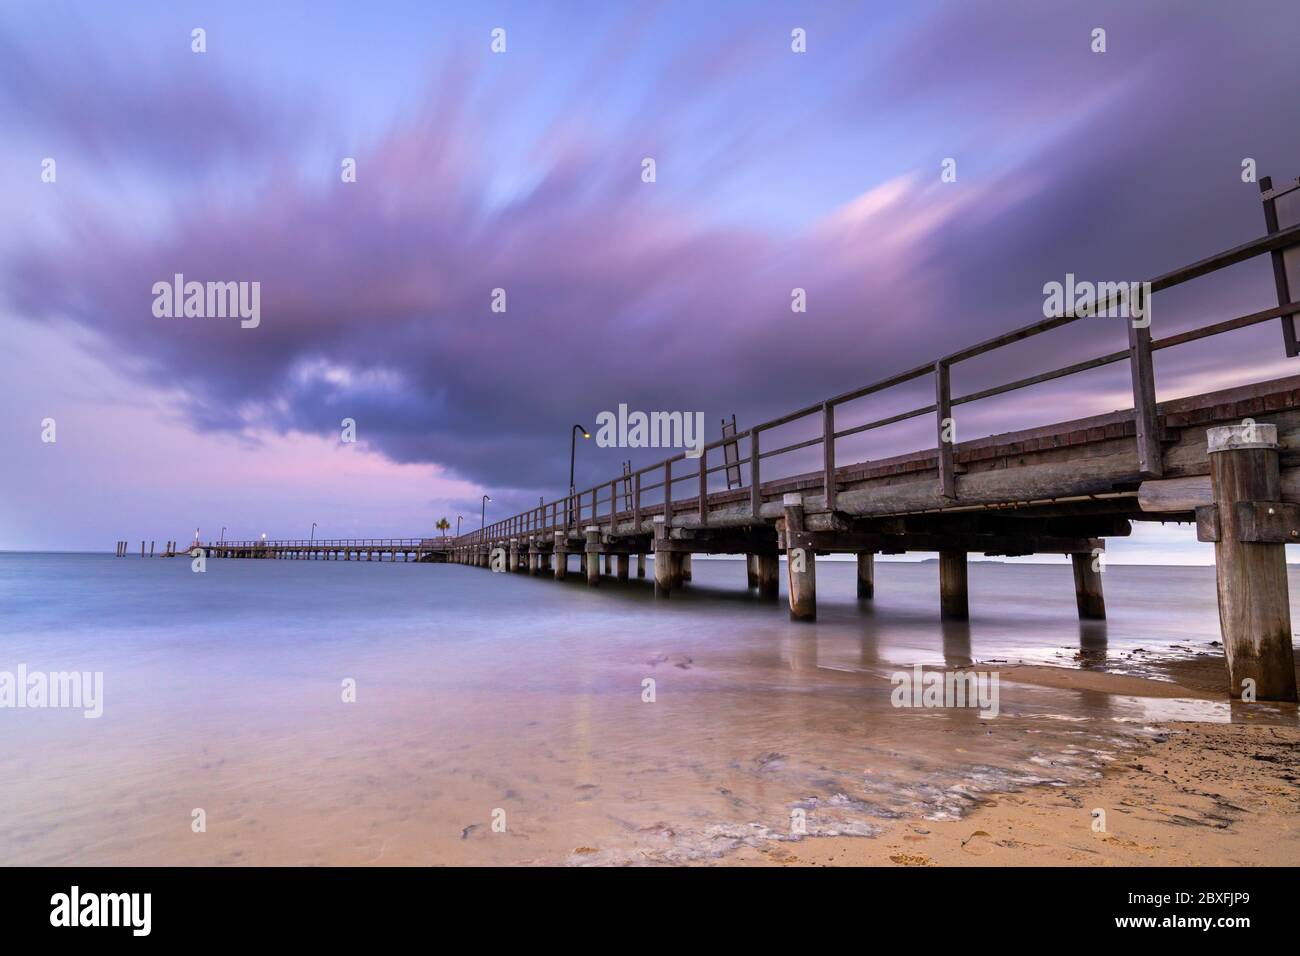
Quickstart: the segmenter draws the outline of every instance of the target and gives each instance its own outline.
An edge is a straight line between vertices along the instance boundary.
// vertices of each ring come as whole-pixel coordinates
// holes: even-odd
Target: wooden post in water
[[[755,561],[757,584],[760,597],[772,600],[779,599],[779,553],[760,553],[755,556]]]
[[[658,515],[653,518],[654,528],[654,541],[655,547],[654,556],[655,598],[668,598],[671,593],[673,581],[672,554],[667,548],[667,526],[664,516]]]
[[[1275,701],[1297,701],[1284,541],[1300,539],[1300,507],[1281,503],[1277,425],[1249,423],[1208,429],[1208,452],[1217,520],[1206,521],[1205,509],[1198,509],[1198,537],[1214,539],[1219,610],[1231,697]],[[1199,534],[1205,524],[1218,525],[1210,535]]]
[[[857,557],[857,597],[861,600],[869,600],[874,598],[874,552],[858,552]]]
[[[508,570],[512,573],[517,573],[520,569],[520,562],[519,545],[517,540],[512,539],[509,543],[508,560]]]
[[[630,564],[630,555],[625,552],[621,552],[616,555],[617,578],[621,581],[627,581],[629,578]]]
[[[941,596],[941,616],[946,619],[955,620],[967,620],[969,616],[968,595],[967,555],[965,551],[955,550],[944,550],[939,553],[940,586]]]
[[[646,559],[647,557],[645,552],[638,552],[637,557],[637,578],[644,578],[646,575]]]
[[[528,553],[528,575],[535,576],[539,573],[540,567],[540,552],[536,537],[534,536],[529,538]]]
[[[585,552],[585,557],[587,584],[594,587],[599,585],[601,576],[600,560],[601,556],[600,550],[601,546],[600,540],[601,534],[599,527],[592,525],[584,529],[586,539]]]
[[[752,590],[758,588],[758,578],[757,555],[750,553],[745,555],[746,563],[747,587]]]
[[[1078,611],[1080,619],[1105,619],[1106,615],[1100,567],[1093,567],[1100,560],[1091,553],[1071,553]]]
[[[681,581],[690,582],[692,579],[692,555],[689,553],[684,553],[679,556]]]
[[[816,619],[816,598],[815,553],[811,536],[806,534],[804,528],[804,510],[802,494],[792,493],[783,496],[790,616],[792,620],[812,621]]]
[[[559,527],[554,534],[554,579],[559,580],[566,578],[568,561],[568,550],[567,531],[566,527]]]
[[[145,556],[145,542],[143,539],[141,542],[141,554],[142,560]]]

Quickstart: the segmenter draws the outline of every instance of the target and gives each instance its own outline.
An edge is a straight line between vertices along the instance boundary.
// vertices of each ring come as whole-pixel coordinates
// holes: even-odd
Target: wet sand
[[[1142,747],[1106,769],[1098,780],[1078,786],[1039,787],[988,799],[959,821],[893,821],[875,839],[811,838],[798,843],[741,851],[730,862],[738,865],[845,866],[1292,866],[1300,864],[1300,728],[1287,721],[1295,707],[1233,704],[1231,723],[1168,722]],[[1166,699],[1224,699],[1224,660],[1218,653],[1202,653],[1190,658],[1159,662],[1162,680],[1041,666],[1004,669],[1004,678],[1051,686]]]

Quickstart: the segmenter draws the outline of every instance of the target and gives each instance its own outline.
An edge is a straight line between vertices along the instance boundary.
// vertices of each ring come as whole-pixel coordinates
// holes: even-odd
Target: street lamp
[[[223,544],[224,542],[224,535],[227,528],[226,526],[222,526],[220,539]]]
[[[458,539],[460,535],[461,522],[464,516],[457,514],[457,528],[456,535]]]
[[[571,511],[573,494],[575,489],[574,480],[577,433],[581,433],[584,440],[591,437],[585,427],[579,424],[574,424],[571,431],[571,453],[569,489],[569,496],[566,505],[566,524],[572,523]]]
[[[487,502],[491,500],[490,496],[485,494],[482,496],[481,507],[481,535],[485,538],[485,506]]]
[[[311,530],[311,539],[310,537],[311,542],[314,542],[314,532],[317,526],[317,522],[313,522]]]

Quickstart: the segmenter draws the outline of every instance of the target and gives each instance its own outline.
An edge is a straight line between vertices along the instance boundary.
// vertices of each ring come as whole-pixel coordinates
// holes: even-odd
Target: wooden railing
[[[935,415],[939,491],[947,499],[957,495],[952,441],[943,437],[954,407],[1127,360],[1132,384],[1139,469],[1149,477],[1162,473],[1151,353],[1280,318],[1287,355],[1296,355],[1292,316],[1300,313],[1300,303],[1291,301],[1281,251],[1300,242],[1300,224],[1279,230],[1272,205],[1276,192],[1264,182],[1267,235],[1150,280],[1151,295],[1263,254],[1271,254],[1279,306],[1236,317],[1158,339],[1151,339],[1149,325],[1137,326],[1128,318],[1128,348],[960,396],[951,396],[951,368],[960,363],[1112,309],[1124,302],[1121,295],[1097,303],[1089,314],[1047,318],[940,357],[865,386],[832,397],[704,445],[695,469],[674,476],[674,464],[688,460],[685,452],[501,520],[453,539],[456,545],[474,545],[532,533],[579,527],[630,518],[639,530],[645,515],[662,514],[669,522],[681,501],[674,501],[673,486],[691,479],[698,485],[693,499],[701,526],[709,523],[708,478],[728,468],[749,464],[749,507],[753,521],[759,521],[762,502],[762,460],[806,448],[822,446],[822,479],[827,509],[834,510],[837,491],[835,441],[923,415]],[[933,377],[935,402],[837,431],[836,408],[850,402],[924,377]],[[820,417],[821,435],[765,451],[760,436],[780,426],[815,416]],[[709,466],[710,452],[741,439],[748,439],[748,455]],[[663,488],[661,503],[646,505],[642,495]],[[618,508],[620,485],[624,496],[624,510]],[[1150,315],[1150,299],[1144,305]]]

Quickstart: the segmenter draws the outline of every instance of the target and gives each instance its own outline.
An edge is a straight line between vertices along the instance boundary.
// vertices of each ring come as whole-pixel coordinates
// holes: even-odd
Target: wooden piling
[[[630,555],[625,552],[620,552],[617,556],[617,578],[621,581],[627,581],[629,578],[630,564]]]
[[[587,526],[584,530],[586,540],[585,557],[587,584],[594,587],[600,585],[601,571],[600,565],[601,555],[600,530],[598,526]]]
[[[758,577],[757,556],[751,553],[746,555],[746,564],[747,586],[750,590],[758,588]]]
[[[561,528],[554,533],[554,579],[559,580],[565,579],[567,572],[568,555],[567,548],[567,532]]]
[[[670,596],[673,584],[672,554],[668,549],[667,528],[664,516],[660,515],[654,517],[654,559],[655,597],[665,599]]]
[[[757,585],[760,597],[771,600],[779,600],[779,554],[773,553],[762,553],[755,555]]]
[[[645,578],[646,574],[646,567],[647,555],[643,552],[639,552],[637,555],[637,578]]]
[[[682,582],[690,582],[692,579],[692,555],[689,553],[683,553],[679,555],[680,567],[680,574]]]
[[[967,552],[958,550],[942,550],[939,554],[941,617],[951,620],[965,620],[969,619],[968,595]]]
[[[1093,568],[1097,558],[1091,553],[1075,553],[1070,556],[1072,561],[1078,612],[1080,619],[1105,619],[1106,615],[1101,573],[1099,568]]]
[[[874,552],[857,552],[857,597],[861,600],[869,600],[874,598]]]
[[[1219,613],[1227,664],[1230,697],[1238,700],[1252,684],[1254,700],[1297,701],[1284,542],[1300,535],[1300,508],[1281,502],[1276,425],[1251,423],[1209,429],[1207,446],[1215,504],[1213,517],[1198,509],[1198,537],[1214,539]],[[1207,524],[1216,525],[1208,534],[1200,529]]]
[[[815,552],[811,535],[806,533],[804,527],[804,510],[802,494],[792,493],[783,496],[784,528],[786,548],[790,616],[792,620],[811,621],[816,620],[816,597]]]

